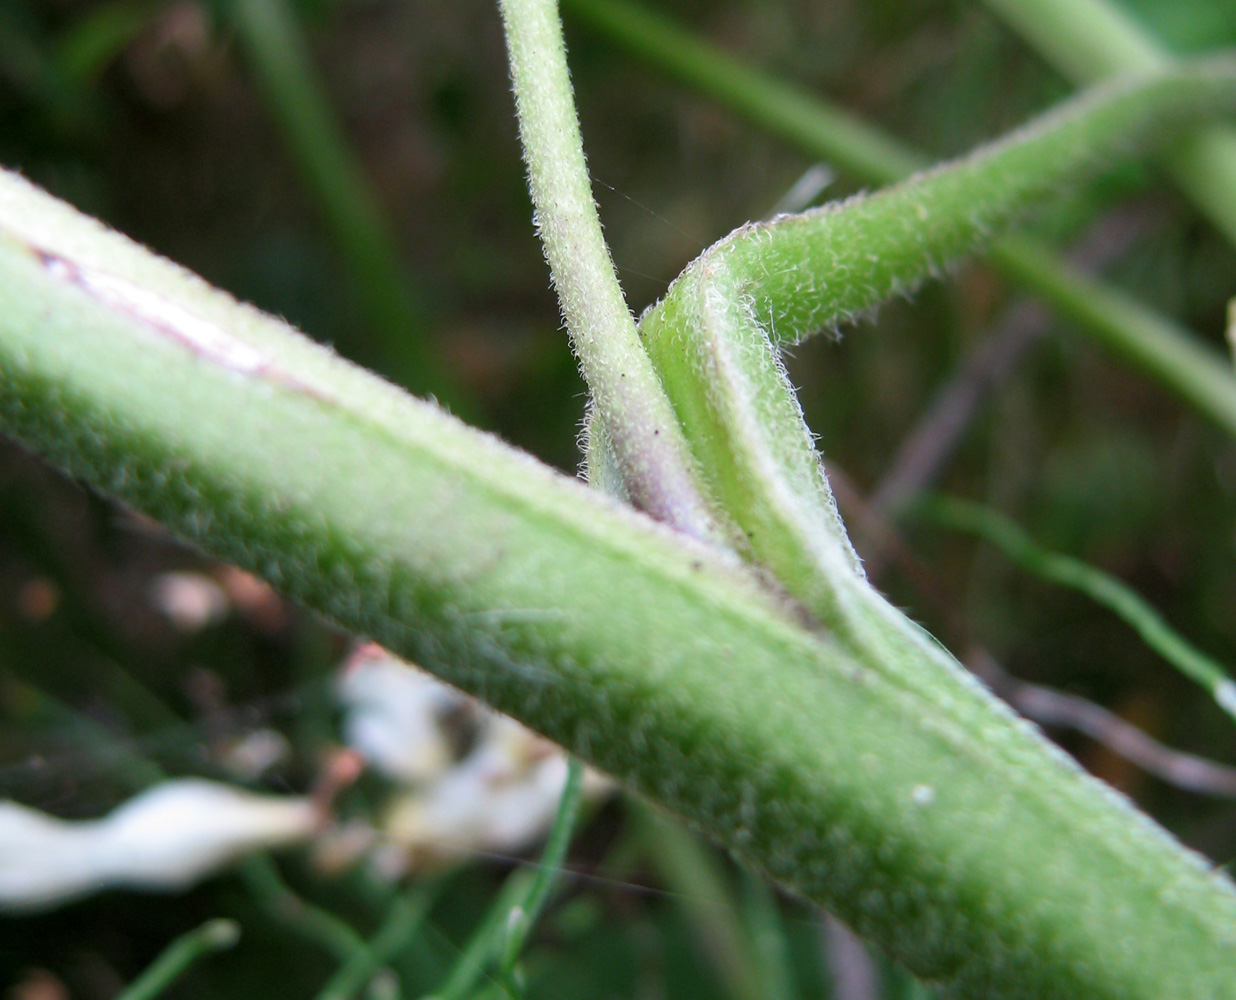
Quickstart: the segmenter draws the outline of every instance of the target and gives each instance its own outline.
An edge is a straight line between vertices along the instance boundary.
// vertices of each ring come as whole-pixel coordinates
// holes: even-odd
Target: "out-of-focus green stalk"
[[[576,758],[569,758],[566,779],[556,815],[527,895],[512,908],[505,923],[505,934],[498,962],[499,979],[510,989],[517,986],[517,962],[530,934],[548,901],[564,865],[577,821],[582,798],[583,765]]]
[[[660,882],[683,910],[703,950],[713,955],[724,974],[726,993],[734,1000],[770,1000],[769,984],[763,981],[760,964],[747,933],[733,892],[726,880],[726,873],[711,850],[677,820],[633,798],[628,804],[644,852],[657,874]]]
[[[1120,6],[1110,0],[986,0],[987,4],[1068,77],[1081,85],[1124,73],[1163,69],[1171,65],[1174,57]],[[1178,184],[1229,240],[1236,246],[1236,128],[1212,125],[1200,128],[1160,151],[1160,157]]]
[[[508,877],[501,890],[460,952],[455,963],[440,987],[422,1000],[463,1000],[473,994],[477,981],[484,975],[503,939],[505,924],[513,909],[528,894],[535,878],[534,874],[525,870],[517,870]]]
[[[116,1000],[153,1000],[165,991],[196,962],[215,952],[230,949],[240,938],[240,928],[233,920],[214,919],[176,939],[139,978],[118,994]]]
[[[1015,524],[990,508],[953,497],[928,497],[916,504],[913,510],[944,526],[976,536],[996,547],[1014,562],[1043,579],[1081,592],[1117,616],[1137,632],[1147,645],[1180,671],[1211,694],[1218,706],[1230,716],[1236,717],[1236,684],[1218,662],[1198,649],[1172,628],[1150,604],[1124,583],[1077,559],[1043,549]]]
[[[283,0],[228,0],[228,11],[269,108],[340,252],[365,320],[389,344],[398,348],[400,377],[415,392],[433,395],[457,409],[466,401],[432,351],[427,311],[414,299],[395,238],[333,109],[310,59],[308,47],[294,15]]]
[[[56,66],[65,77],[81,85],[91,85],[100,73],[141,30],[148,24],[159,7],[159,0],[113,0],[90,10],[72,24],[56,41],[54,58]]]
[[[317,996],[317,1000],[353,1000],[373,979],[382,968],[409,945],[413,938],[422,927],[437,896],[436,886],[417,885],[397,897],[390,907],[385,919],[373,938],[351,954]]]
[[[257,854],[243,860],[237,868],[238,875],[267,918],[305,940],[312,942],[344,964],[358,960],[368,953],[368,946],[362,937],[345,921],[300,897],[286,884],[275,863],[267,854]]]

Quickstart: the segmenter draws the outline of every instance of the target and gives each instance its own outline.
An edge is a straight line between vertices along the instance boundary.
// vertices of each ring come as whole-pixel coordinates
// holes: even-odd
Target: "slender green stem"
[[[555,0],[503,0],[502,7],[522,138],[538,228],[573,345],[590,388],[629,496],[637,506],[699,539],[713,538],[716,532],[711,513],[694,480],[690,452],[639,339],[603,238],[584,157]]]
[[[1173,63],[1172,55],[1141,27],[1126,10],[1110,0],[987,0],[988,5],[1008,22],[1065,74],[1078,83],[1089,83],[1119,74],[1163,70]],[[1181,138],[1159,154],[1180,186],[1232,243],[1236,244],[1236,128],[1210,125]]]
[[[317,1000],[350,1000],[363,990],[380,970],[406,947],[422,927],[437,896],[436,887],[417,886],[398,897],[391,906],[384,921],[372,939],[348,958],[317,996]]]
[[[306,940],[315,943],[346,965],[360,960],[370,952],[366,942],[350,925],[333,914],[304,900],[285,883],[273,860],[268,855],[260,854],[245,859],[238,867],[238,874],[267,917]]]
[[[82,84],[92,84],[106,67],[150,21],[159,8],[158,0],[112,0],[90,10],[73,23],[56,41],[54,58],[57,68],[67,78]]]
[[[158,519],[205,550],[254,570],[297,599],[470,691],[698,825],[748,864],[836,913],[918,974],[963,997],[1203,1000],[1235,990],[1236,892],[1228,881],[1079,769],[957,669],[924,660],[920,693],[893,667],[859,661],[831,637],[800,628],[794,614],[731,560],[629,510],[391,387],[80,216],[13,175],[0,174],[0,428],[80,478]]]
[[[505,927],[505,936],[498,964],[499,977],[510,989],[516,985],[516,965],[531,932],[549,899],[556,881],[562,870],[575,828],[582,797],[583,766],[576,758],[569,758],[566,779],[553,825],[528,892],[509,912]]]
[[[1236,438],[1236,378],[1222,354],[1183,330],[1173,322],[1118,290],[1086,279],[1083,275],[1060,267],[1053,256],[1036,243],[1024,238],[1006,238],[993,247],[990,255],[1006,274],[1034,287],[1037,293],[1115,354],[1156,377],[1180,397],[1230,435]]]
[[[749,872],[743,871],[742,887],[748,926],[754,954],[758,956],[760,980],[763,984],[762,1000],[798,1000],[801,994],[796,981],[793,961],[785,926],[775,893],[767,884]]]
[[[882,184],[905,176],[925,166],[926,160],[873,127],[818,98],[746,65],[675,27],[671,22],[625,0],[564,0],[571,12],[642,58],[814,156],[824,158],[868,182]],[[1128,296],[1085,277],[1038,244],[1021,238],[1001,240],[992,247],[992,262],[1008,276],[1044,298],[1063,315],[1162,384],[1230,434],[1236,437],[1236,381],[1226,360],[1172,320],[1154,313]]]
[[[876,194],[740,228],[705,252],[678,281],[686,285],[700,270],[728,271],[749,300],[748,310],[776,344],[791,344],[870,311],[891,296],[905,293],[987,242],[1037,203],[1124,151],[1163,144],[1187,123],[1236,110],[1236,58],[1227,57],[1135,77],[1090,92],[1046,114],[1003,139]],[[647,315],[641,330],[676,301],[673,287],[664,301]],[[694,292],[682,288],[679,299]]]
[[[228,919],[214,919],[181,936],[165,949],[148,969],[117,996],[117,1000],[153,1000],[165,991],[196,962],[215,952],[231,949],[241,937],[239,925]]]
[[[1136,592],[1115,578],[1079,560],[1043,549],[1015,524],[990,508],[951,497],[926,497],[912,509],[938,523],[983,539],[1028,571],[1046,580],[1081,592],[1116,615],[1137,632],[1148,645],[1182,673],[1209,692],[1221,709],[1236,719],[1236,684],[1218,662],[1196,648],[1177,632]]]
[[[227,9],[271,111],[339,249],[366,321],[390,343],[400,347],[399,375],[415,391],[434,394],[447,403],[458,406],[464,398],[435,357],[429,345],[429,321],[424,308],[413,299],[398,245],[315,71],[299,24],[284,0],[227,0]]]
[[[484,975],[501,943],[506,922],[519,900],[525,898],[535,878],[529,871],[518,870],[508,877],[499,894],[461,951],[454,965],[441,986],[422,1000],[460,1000],[471,995],[478,980]]]
[[[767,1000],[770,994],[742,920],[724,871],[713,853],[676,819],[636,799],[630,799],[628,807],[646,855],[661,883],[673,895],[688,917],[704,951],[713,956],[724,975],[728,994],[735,1000]]]

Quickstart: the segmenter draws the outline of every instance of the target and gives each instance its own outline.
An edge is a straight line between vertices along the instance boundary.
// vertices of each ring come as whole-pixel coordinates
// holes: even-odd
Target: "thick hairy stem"
[[[890,294],[907,291],[992,235],[995,229],[1111,152],[1160,135],[1165,124],[1236,104],[1236,62],[1227,59],[1129,82],[1084,97],[997,144],[877,195],[744,227],[704,252],[673,284],[665,299],[646,313],[639,329],[718,506],[734,519],[756,561],[764,566],[862,661],[926,701],[978,722],[983,704],[938,681],[959,669],[946,651],[882,599],[865,581],[842,525],[810,435],[777,353],[777,344],[790,342],[873,307]]]
[[[657,377],[640,343],[602,235],[584,158],[555,0],[502,0],[502,8],[523,144],[539,231],[571,338],[627,491],[635,505],[701,540],[716,537],[716,528],[708,506],[695,482],[690,452]]]
[[[0,426],[80,478],[161,520],[208,551],[259,572],[289,594],[476,694],[686,817],[755,867],[832,909],[949,996],[1208,1000],[1235,990],[1236,890],[960,675],[942,671],[933,680],[967,711],[941,709],[819,634],[806,632],[752,580],[713,553],[405,395],[72,212],[11,175],[0,175]]]

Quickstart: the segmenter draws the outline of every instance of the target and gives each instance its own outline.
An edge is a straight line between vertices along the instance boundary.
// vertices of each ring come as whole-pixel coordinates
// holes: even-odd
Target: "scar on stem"
[[[168,299],[127,279],[97,269],[85,267],[69,259],[38,247],[31,247],[33,251],[50,275],[78,287],[103,304],[126,314],[154,332],[178,343],[203,359],[235,373],[276,382],[295,391],[326,401],[327,396],[296,378],[278,370],[274,360],[252,345]]]

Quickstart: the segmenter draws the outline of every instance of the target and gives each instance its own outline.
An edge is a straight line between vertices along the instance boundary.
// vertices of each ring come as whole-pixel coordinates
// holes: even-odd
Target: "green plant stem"
[[[437,896],[434,887],[418,886],[398,896],[391,906],[384,921],[372,939],[353,952],[317,996],[317,1000],[350,1000],[363,990],[383,967],[406,948],[423,925]]]
[[[431,393],[456,408],[465,403],[464,396],[435,357],[429,342],[429,320],[424,308],[413,299],[398,245],[315,71],[300,27],[284,0],[227,0],[226,7],[270,110],[340,252],[366,322],[389,343],[400,346],[399,376],[414,392]]]
[[[564,5],[580,19],[650,63],[810,154],[828,160],[866,182],[882,184],[897,180],[927,165],[923,157],[848,113],[746,65],[686,33],[662,17],[624,0],[564,0]],[[1061,314],[1174,393],[1228,433],[1236,437],[1236,379],[1225,359],[1170,319],[1160,315],[1121,292],[1105,287],[1062,262],[1047,248],[1026,238],[1004,239],[991,246],[991,261],[1004,273],[1044,299]]]
[[[153,18],[159,8],[158,0],[113,0],[92,9],[77,20],[56,40],[54,60],[58,69],[65,77],[81,85],[93,85],[101,73]]]
[[[516,965],[531,932],[545,907],[564,864],[574,831],[580,808],[584,767],[577,759],[569,757],[567,775],[556,816],[527,895],[510,910],[505,925],[505,936],[498,963],[499,977],[512,993],[516,993]]]
[[[992,247],[989,255],[1005,274],[1030,287],[1099,343],[1176,392],[1177,396],[1230,435],[1236,438],[1236,380],[1225,356],[1183,329],[1177,324],[1115,288],[1089,280],[1084,275],[1061,266],[1056,258],[1038,243],[1024,238],[1005,238]]]
[[[454,965],[441,986],[422,1000],[462,1000],[472,994],[478,980],[483,976],[501,942],[505,924],[514,906],[526,896],[534,880],[534,874],[520,869],[508,877],[499,894],[461,951]]]
[[[1236,110],[1236,58],[1226,57],[1143,75],[1097,88],[1053,110],[1006,137],[880,192],[794,215],[742,227],[707,250],[676,283],[688,283],[698,272],[713,269],[718,274],[709,280],[720,285],[726,272],[750,300],[746,308],[776,345],[791,344],[868,312],[892,296],[904,294],[986,243],[1032,206],[1121,153],[1163,143],[1191,122]],[[648,323],[675,303],[674,287],[646,317],[641,328],[646,338]],[[677,297],[694,294],[683,288]]]
[[[636,799],[629,799],[628,807],[648,862],[689,918],[704,953],[714,955],[724,977],[728,994],[735,1000],[770,1000],[772,993],[762,976],[762,971],[722,868],[713,854],[676,819]]]
[[[712,515],[694,479],[691,455],[669,404],[640,342],[602,234],[583,153],[555,0],[501,0],[524,151],[539,232],[571,338],[628,494],[635,505],[700,540],[717,535]]]
[[[216,918],[183,935],[172,942],[147,970],[117,996],[117,1000],[152,1000],[164,992],[196,962],[215,952],[230,949],[239,940],[240,928],[234,921]]]
[[[792,613],[739,566],[412,398],[85,219],[14,175],[0,174],[0,427],[80,479],[153,516],[209,552],[254,570],[288,594],[494,705],[696,824],[755,868],[835,912],[914,971],[961,997],[1213,998],[1236,990],[1236,892],[1228,881],[1095,781],[956,669],[925,660],[921,692],[909,689],[897,669],[859,662],[829,636],[802,630]]]
[[[1163,70],[1172,65],[1174,57],[1112,0],[987,0],[987,5],[1005,19],[1063,73],[1076,82],[1084,84],[1125,73]],[[1236,128],[1212,125],[1188,134],[1159,154],[1177,183],[1232,243],[1236,245]]]
[[[868,586],[841,522],[810,434],[775,348],[909,289],[1000,228],[1013,214],[1116,149],[1159,135],[1168,122],[1236,103],[1236,61],[1226,59],[1134,80],[1087,95],[988,147],[874,195],[741,228],[703,253],[641,319],[640,332],[717,506],[734,519],[754,558],[864,662],[884,669],[918,697],[941,706],[953,696],[929,679],[923,664],[933,661],[942,672],[956,668],[948,654]],[[949,710],[983,712],[958,696]],[[1236,394],[1229,401],[1236,419]]]
[[[1116,615],[1137,632],[1148,645],[1182,673],[1209,692],[1221,709],[1236,719],[1236,685],[1219,663],[1196,648],[1177,632],[1136,592],[1118,580],[1079,560],[1043,549],[1016,525],[989,507],[950,497],[928,497],[911,509],[937,523],[978,537],[997,548],[1011,560],[1042,579],[1079,591]]]
[[[742,883],[743,895],[753,952],[758,956],[763,1000],[798,1000],[801,994],[796,983],[793,960],[782,916],[775,893],[767,884],[749,872],[744,870]]]
[[[273,860],[266,854],[257,854],[244,859],[237,868],[240,878],[268,918],[290,931],[322,948],[345,965],[360,961],[369,954],[369,947],[361,936],[348,924],[333,914],[304,900],[286,884]]]

